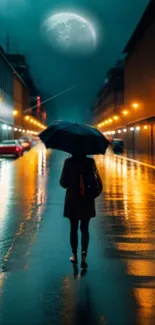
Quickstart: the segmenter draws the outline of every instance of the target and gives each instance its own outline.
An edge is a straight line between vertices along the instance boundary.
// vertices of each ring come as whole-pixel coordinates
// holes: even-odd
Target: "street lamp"
[[[132,107],[136,109],[139,107],[139,104],[136,102],[132,104]]]
[[[123,110],[122,113],[124,116],[127,116],[129,112],[127,111],[129,110]]]
[[[15,117],[18,113],[18,111],[17,110],[13,110],[13,114]]]
[[[7,125],[5,124],[3,124],[2,127],[5,131],[7,129]]]

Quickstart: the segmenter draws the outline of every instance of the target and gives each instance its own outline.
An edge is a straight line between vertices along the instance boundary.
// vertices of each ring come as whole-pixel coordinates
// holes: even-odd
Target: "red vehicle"
[[[0,143],[0,155],[9,155],[13,156],[12,155],[17,157],[21,157],[23,154],[24,150],[22,146],[21,145],[18,140],[6,140]]]

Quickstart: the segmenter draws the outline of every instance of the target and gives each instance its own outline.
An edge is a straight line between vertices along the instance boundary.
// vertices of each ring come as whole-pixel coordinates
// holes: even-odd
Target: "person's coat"
[[[64,208],[64,216],[66,217],[80,220],[84,218],[92,218],[96,216],[95,205],[95,200],[93,199],[89,199],[81,196],[80,193],[80,176],[83,171],[87,168],[94,169],[94,167],[97,171],[96,165],[94,159],[85,157],[81,158],[76,157],[72,157],[67,159],[64,164],[60,180],[60,185],[64,188],[66,189],[65,203]]]

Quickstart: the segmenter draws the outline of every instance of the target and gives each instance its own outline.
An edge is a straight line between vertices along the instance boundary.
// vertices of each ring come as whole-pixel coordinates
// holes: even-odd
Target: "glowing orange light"
[[[118,116],[114,116],[113,118],[114,120],[118,120]]]
[[[147,124],[146,126],[145,124],[144,129],[147,130],[148,128]]]
[[[110,122],[108,123],[112,123],[112,119],[107,120]]]
[[[28,116],[26,116],[25,119],[28,120],[31,118]]]
[[[129,114],[128,110],[125,110],[121,112],[124,114],[122,115],[127,116]]]
[[[17,110],[13,110],[13,114],[15,117],[18,113],[18,111]]]
[[[135,103],[132,104],[132,107],[136,109],[139,107],[139,104],[135,102]]]

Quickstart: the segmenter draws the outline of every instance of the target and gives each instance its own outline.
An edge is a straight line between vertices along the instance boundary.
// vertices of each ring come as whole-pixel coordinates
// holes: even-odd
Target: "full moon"
[[[69,12],[58,13],[53,15],[46,20],[43,24],[43,29],[47,37],[51,44],[61,50],[68,52],[73,52],[81,54],[88,54],[95,51],[97,45],[97,41],[96,32],[94,27],[92,23],[87,19],[77,14]]]

